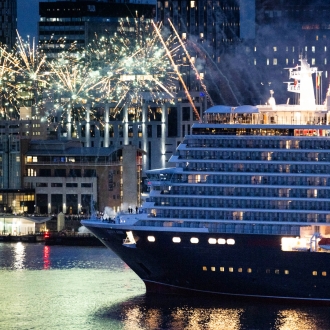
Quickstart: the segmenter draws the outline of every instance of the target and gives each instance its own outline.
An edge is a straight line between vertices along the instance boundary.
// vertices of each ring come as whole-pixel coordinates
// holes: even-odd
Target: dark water
[[[182,298],[146,295],[144,285],[131,270],[110,251],[100,247],[67,247],[55,246],[47,247],[42,244],[0,243],[0,329],[80,329],[125,329],[129,330],[150,329],[233,329],[326,330],[330,329],[330,307],[316,306],[285,305],[255,302],[230,301],[223,299]]]

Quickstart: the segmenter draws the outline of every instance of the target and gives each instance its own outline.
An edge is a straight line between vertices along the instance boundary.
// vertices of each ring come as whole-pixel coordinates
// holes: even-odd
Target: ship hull
[[[310,301],[330,303],[330,253],[323,253],[281,250],[281,237],[277,235],[252,235],[238,234],[169,232],[146,230],[132,230],[136,243],[132,248],[123,244],[126,234],[125,230],[114,228],[101,228],[85,224],[105,245],[116,253],[145,283],[147,292],[170,294],[206,295],[220,295],[251,298],[278,299],[302,301]],[[236,243],[232,245],[209,244],[209,238],[233,239]],[[192,244],[190,240],[192,236],[198,239],[198,244]],[[180,237],[181,243],[173,243],[173,237]],[[148,242],[149,236],[155,237],[155,242]]]

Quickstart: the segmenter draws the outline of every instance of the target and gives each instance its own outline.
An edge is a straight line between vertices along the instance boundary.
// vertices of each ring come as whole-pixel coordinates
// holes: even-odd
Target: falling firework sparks
[[[183,86],[187,97],[199,121],[201,120],[201,119],[197,110],[190,95],[185,83],[181,76],[181,75],[176,64],[173,59],[170,52],[159,31],[159,30],[155,24],[153,22],[155,30],[164,47],[171,62],[176,72],[178,77],[179,77],[180,81]]]
[[[196,75],[197,79],[199,79],[201,85],[210,102],[213,107],[214,104],[211,97],[210,96],[205,85],[202,80],[202,78],[197,69],[187,49],[179,35],[173,24],[169,18],[168,20],[174,32],[180,43],[180,44],[184,51],[189,61],[189,62],[193,69]]]

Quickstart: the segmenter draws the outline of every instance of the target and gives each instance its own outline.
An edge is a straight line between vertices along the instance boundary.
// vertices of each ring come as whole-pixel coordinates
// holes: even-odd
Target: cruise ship
[[[288,91],[296,94],[297,104],[277,104],[272,90],[268,103],[260,106],[214,106],[206,110],[202,122],[193,125],[191,135],[187,135],[170,159],[173,167],[151,170],[147,172],[150,194],[137,214],[118,214],[114,221],[86,220],[82,223],[123,260],[145,283],[147,292],[194,295],[209,294],[224,296],[318,302],[330,302],[330,119],[330,97],[326,96],[325,104],[319,105],[315,102],[319,79],[317,69],[309,65],[306,59],[301,58],[297,67],[287,69],[290,80],[287,84]]]

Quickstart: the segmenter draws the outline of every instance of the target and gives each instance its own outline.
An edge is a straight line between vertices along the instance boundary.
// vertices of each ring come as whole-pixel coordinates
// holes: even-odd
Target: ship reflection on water
[[[145,330],[146,329],[200,329],[217,330],[222,329],[231,330],[238,329],[259,330],[263,329],[290,330],[295,330],[330,329],[330,323],[329,312],[329,307],[323,306],[312,307],[269,303],[268,304],[249,301],[229,300],[223,298],[215,300],[211,299],[191,298],[166,296],[142,295],[120,303],[99,309],[95,314],[95,317],[104,321],[117,320],[123,325],[123,329]]]

